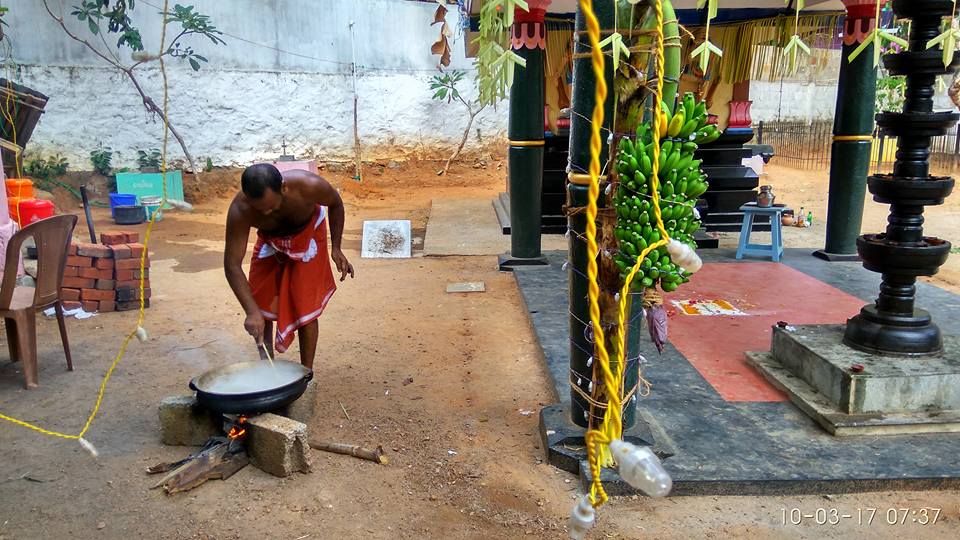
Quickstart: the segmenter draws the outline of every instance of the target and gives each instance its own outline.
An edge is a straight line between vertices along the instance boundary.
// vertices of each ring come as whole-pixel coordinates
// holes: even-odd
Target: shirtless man
[[[348,274],[353,278],[354,270],[340,248],[344,221],[344,207],[338,192],[320,176],[303,170],[281,172],[271,164],[256,164],[244,170],[241,180],[242,191],[235,196],[227,213],[224,269],[227,280],[246,314],[244,327],[255,339],[258,346],[264,344],[282,353],[292,344],[294,330],[299,337],[301,364],[312,369],[318,338],[318,319],[337,286],[328,259],[333,258],[342,283]],[[257,239],[251,260],[249,281],[242,268],[251,227],[257,229]],[[328,257],[326,223],[328,219],[332,248]]]

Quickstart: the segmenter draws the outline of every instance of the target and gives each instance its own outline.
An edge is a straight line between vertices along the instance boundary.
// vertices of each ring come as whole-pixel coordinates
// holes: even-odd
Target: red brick
[[[107,269],[112,270],[115,265],[113,258],[97,258],[95,262],[95,267],[98,269]],[[110,256],[112,257],[112,251]]]
[[[115,290],[115,281],[111,279],[107,280],[108,279],[100,279],[96,281],[95,289],[104,290]]]
[[[63,287],[80,289],[89,288],[93,288],[95,285],[95,280],[86,278],[76,277],[64,277],[61,286]]]
[[[109,246],[89,243],[78,243],[77,256],[104,258],[112,257],[112,252]]]
[[[66,266],[64,270],[64,277],[78,277],[80,268],[72,266]]]
[[[103,300],[99,302],[99,312],[111,312],[116,311],[116,301],[103,301]]]
[[[116,290],[125,289],[140,289],[140,280],[119,281],[119,279],[116,283]],[[144,287],[149,289],[150,285],[149,279],[144,279]]]
[[[121,231],[109,231],[100,234],[100,242],[105,245],[110,246],[126,243],[126,234]]]
[[[91,313],[99,311],[99,301],[82,301],[82,307],[85,312],[89,312]]]
[[[61,288],[61,300],[68,301],[76,301],[80,300],[80,295],[81,291],[79,289],[69,288]]]
[[[74,266],[82,268],[93,267],[93,258],[89,257],[79,256],[68,256],[66,263],[69,266]]]
[[[129,281],[134,279],[134,270],[124,269],[118,269],[115,271],[114,278],[118,281]]]
[[[131,231],[122,231],[125,236],[125,243],[138,243],[140,238],[139,233]]]
[[[141,272],[140,272],[139,268],[133,270],[133,279],[139,280],[141,276]],[[143,277],[149,279],[149,267],[145,267],[143,273]]]
[[[116,292],[116,298],[118,302],[122,302],[138,300],[140,299],[139,288],[118,288]],[[152,296],[150,288],[145,288],[143,294],[144,299],[148,299]]]
[[[121,311],[138,310],[140,304],[138,299],[134,301],[124,302],[116,302],[116,310]],[[144,301],[144,308],[150,308],[150,303],[149,299]]]
[[[82,307],[81,303],[78,301],[62,301],[61,304],[64,310],[73,310]]]
[[[83,301],[98,301],[102,300],[113,301],[116,297],[114,291],[109,291],[94,289],[83,289],[81,292],[81,297]]]
[[[68,249],[68,255],[76,255],[77,253],[77,244],[75,243],[71,243]]]
[[[97,268],[90,267],[86,268],[79,268],[79,277],[84,278],[94,279],[98,279],[99,270],[95,269]]]
[[[118,260],[125,259],[129,259],[131,256],[131,251],[129,247],[125,244],[120,244],[111,246],[113,253],[114,258]]]
[[[137,243],[131,243],[127,245],[131,248],[131,257],[136,259],[140,258],[144,250],[144,245]]]
[[[132,270],[140,268],[140,259],[139,258],[135,259],[122,259],[116,261],[116,270]],[[149,267],[149,259],[145,263],[145,267]]]

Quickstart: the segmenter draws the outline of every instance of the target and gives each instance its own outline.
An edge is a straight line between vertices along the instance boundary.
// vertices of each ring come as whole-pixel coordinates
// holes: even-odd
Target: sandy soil
[[[169,497],[149,489],[152,478],[143,473],[148,464],[184,457],[189,450],[159,444],[155,404],[166,395],[185,393],[188,379],[203,370],[257,354],[242,328],[242,316],[221,271],[224,198],[200,203],[193,214],[171,213],[159,224],[151,247],[153,304],[147,313],[148,344],[134,343],[110,383],[101,414],[88,436],[102,453],[96,462],[74,442],[45,437],[8,423],[0,423],[0,538],[402,538],[561,538],[576,491],[576,479],[543,463],[538,441],[536,410],[556,400],[512,276],[496,272],[495,257],[457,257],[374,260],[358,258],[362,219],[410,218],[421,243],[431,197],[491,197],[504,186],[503,171],[492,161],[486,170],[456,167],[448,177],[436,177],[433,164],[384,170],[355,183],[351,171],[326,174],[342,190],[348,214],[344,245],[357,270],[357,279],[343,283],[320,322],[322,339],[315,372],[323,387],[311,431],[322,438],[369,445],[382,444],[392,460],[388,467],[315,451],[315,473],[278,479],[249,466],[227,481],[213,481],[189,493]],[[950,491],[790,497],[688,497],[654,501],[640,498],[616,500],[603,509],[595,538],[956,538],[960,533],[960,493]],[[44,319],[39,325],[40,389],[24,392],[18,365],[0,361],[0,412],[69,432],[78,431],[123,335],[134,325],[134,313],[116,313],[68,323],[77,371],[65,372],[55,323]],[[781,517],[793,507],[812,514],[818,507],[855,515],[857,508],[878,508],[877,519],[869,525],[846,519],[837,525],[783,525]],[[885,525],[887,508],[941,507],[936,525]],[[451,295],[443,292],[449,282],[486,281],[486,293]],[[96,211],[97,222],[106,223],[105,211]],[[778,193],[794,203],[777,181]],[[286,356],[296,359],[296,346]]]

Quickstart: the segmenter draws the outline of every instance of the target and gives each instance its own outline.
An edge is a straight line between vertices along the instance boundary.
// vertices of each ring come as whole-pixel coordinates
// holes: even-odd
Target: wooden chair
[[[38,387],[38,374],[36,332],[36,313],[52,305],[55,309],[68,370],[73,370],[61,299],[60,290],[70,242],[78,218],[73,215],[61,215],[40,220],[29,225],[15,234],[8,242],[3,277],[0,287],[0,316],[4,317],[11,360],[22,361],[26,389]],[[36,242],[38,263],[36,282],[36,288],[16,286],[17,268],[23,241],[32,236]]]

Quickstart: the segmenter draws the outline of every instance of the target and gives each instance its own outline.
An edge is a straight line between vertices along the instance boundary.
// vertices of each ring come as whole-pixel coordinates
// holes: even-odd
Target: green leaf
[[[99,33],[99,27],[96,22],[92,19],[88,19],[88,25],[90,32],[96,35]]]
[[[447,90],[448,89],[444,88],[440,90],[439,89],[438,94],[440,99],[445,99],[447,94]]]
[[[190,64],[194,71],[198,71],[200,69],[200,65],[198,61],[192,57],[191,56],[188,60]]]
[[[877,29],[874,29],[865,37],[863,42],[848,56],[848,62],[853,62],[865,49],[876,41],[877,41]]]

